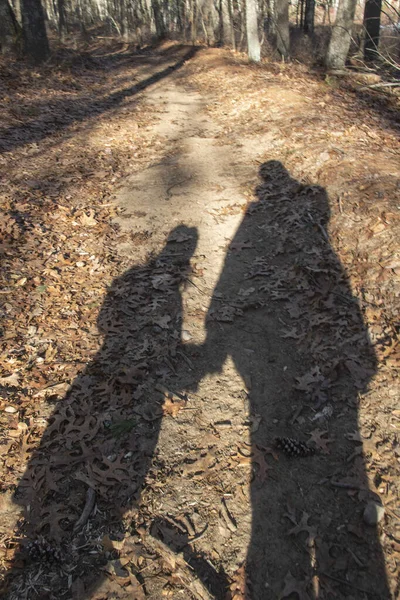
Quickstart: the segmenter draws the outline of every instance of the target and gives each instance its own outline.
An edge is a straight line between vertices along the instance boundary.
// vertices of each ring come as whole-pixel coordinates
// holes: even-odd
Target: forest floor
[[[400,594],[400,425],[398,363],[400,157],[397,101],[343,85],[301,65],[269,63],[250,67],[243,56],[218,49],[194,48],[170,43],[138,53],[118,44],[94,44],[84,52],[60,50],[48,65],[34,71],[22,63],[0,63],[1,223],[1,343],[0,364],[1,482],[0,559],[4,599],[88,600],[162,598],[250,600],[296,598],[301,600],[395,598]]]

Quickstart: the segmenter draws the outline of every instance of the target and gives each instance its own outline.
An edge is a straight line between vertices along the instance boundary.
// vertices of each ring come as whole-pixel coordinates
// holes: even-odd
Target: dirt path
[[[278,162],[264,164],[263,185],[258,192],[258,203],[249,204],[248,187],[254,188],[262,156],[276,155],[275,130],[236,139],[222,138],[222,126],[204,110],[213,99],[194,90],[184,70],[146,92],[147,101],[165,110],[152,132],[163,138],[164,158],[126,182],[116,200],[125,211],[118,223],[136,240],[146,231],[159,246],[172,230],[177,254],[190,236],[198,242],[191,261],[195,271],[181,290],[183,315],[173,326],[183,341],[172,373],[166,377],[166,388],[189,395],[189,402],[182,411],[172,410],[162,422],[156,449],[168,475],[157,494],[156,533],[180,550],[179,524],[182,514],[207,530],[202,540],[184,551],[217,597],[223,597],[224,578],[217,575],[221,570],[233,579],[232,598],[244,597],[242,565],[247,564],[248,595],[253,598],[275,598],[297,593],[303,598],[364,597],[372,588],[380,598],[388,597],[382,556],[374,526],[360,535],[363,544],[354,546],[354,532],[359,530],[365,505],[378,497],[363,490],[357,504],[353,495],[369,486],[364,464],[348,440],[358,435],[357,394],[366,390],[376,364],[361,315],[340,262],[328,241],[329,200],[323,188],[308,187],[295,181]],[[272,449],[277,436],[310,441],[318,456],[302,459],[285,459]],[[276,84],[268,93],[280,115],[304,110],[305,98]],[[127,242],[119,249],[134,260],[141,249]],[[351,371],[339,374],[345,363]]]
[[[318,120],[324,102],[324,118],[335,127],[349,118],[353,105],[332,97],[310,76],[305,83],[298,72],[245,70],[219,51],[172,47],[124,62],[126,70],[115,76],[115,86],[125,85],[124,76],[134,75],[134,85],[111,92],[100,108],[111,120],[90,133],[106,146],[103,160],[113,162],[113,137],[135,139],[134,119],[140,110],[150,121],[138,129],[132,173],[127,160],[110,182],[115,198],[92,212],[73,212],[71,230],[83,223],[76,265],[88,269],[87,294],[77,312],[92,324],[76,344],[86,358],[83,370],[71,372],[72,384],[67,394],[42,394],[39,416],[46,425],[33,452],[25,438],[15,502],[27,511],[22,529],[29,558],[11,586],[10,600],[40,593],[42,598],[197,598],[264,600],[298,597],[302,600],[394,598],[399,573],[395,476],[398,453],[395,389],[385,365],[394,352],[388,316],[392,307],[373,294],[393,296],[393,239],[375,223],[376,202],[364,210],[359,196],[360,172],[381,200],[379,224],[391,222],[397,174],[391,132],[367,125],[377,148],[359,147],[365,133],[354,114],[348,130],[331,135]],[[114,235],[97,240],[113,266],[113,279],[100,272],[104,264],[83,244],[96,237],[101,216],[112,205]],[[370,258],[379,250],[380,279],[370,286]],[[372,155],[381,178],[365,173]],[[38,549],[27,544],[37,534]],[[360,231],[373,231],[363,241]]]

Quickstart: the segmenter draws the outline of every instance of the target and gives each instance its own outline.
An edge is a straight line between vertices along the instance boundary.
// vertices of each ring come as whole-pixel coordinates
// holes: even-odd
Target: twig
[[[335,481],[331,481],[329,482],[332,486],[345,489],[356,489],[361,490],[365,489],[364,487],[354,484],[337,482]]]
[[[318,572],[319,577],[320,576],[324,576],[339,583],[341,583],[350,587],[356,590],[375,597],[379,597],[381,595],[369,590],[365,589],[355,585],[342,579],[335,577],[324,572]]]
[[[329,243],[329,237],[326,231],[323,226],[319,223],[317,225],[321,232],[325,240]]]
[[[150,535],[143,536],[144,543],[150,546],[154,552],[160,555],[167,564],[168,568],[172,570],[179,581],[193,595],[196,600],[212,600],[212,597],[206,588],[200,580],[196,579],[190,566],[180,554],[177,554],[161,541]]]
[[[221,514],[228,528],[231,532],[235,532],[237,530],[237,526],[235,521],[230,512],[227,506],[224,498],[222,498],[221,503]]]
[[[166,191],[166,199],[169,201],[172,195],[171,193],[172,189],[181,185],[192,179],[192,176],[190,176],[169,186]]]
[[[183,352],[179,351],[177,351],[177,355],[180,355],[183,359],[188,365],[190,369],[194,369],[194,366],[192,362]]]
[[[206,524],[203,530],[197,534],[192,537],[188,539],[188,541],[187,545],[189,545],[194,543],[201,539],[206,533],[208,529],[208,524]]]
[[[82,512],[81,516],[75,524],[73,530],[76,534],[86,523],[95,505],[96,493],[90,486],[87,491],[85,505]]]

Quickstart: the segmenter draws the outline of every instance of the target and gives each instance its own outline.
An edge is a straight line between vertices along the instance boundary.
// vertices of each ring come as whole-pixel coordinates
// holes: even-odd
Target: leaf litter
[[[254,507],[266,488],[287,484],[299,492],[289,531],[282,502],[271,511],[293,567],[265,579],[276,597],[310,598],[317,572],[325,597],[363,597],[368,535],[359,517],[372,489],[388,510],[379,532],[393,591],[399,571],[397,519],[399,446],[395,370],[399,356],[395,319],[398,303],[396,243],[398,179],[396,137],[372,110],[359,117],[357,102],[342,91],[334,91],[297,65],[268,66],[261,81],[257,68],[240,68],[240,60],[227,55],[211,70],[207,53],[187,67],[193,85],[200,85],[209,97],[208,111],[220,126],[216,135],[223,144],[245,143],[251,129],[270,135],[269,147],[301,183],[283,182],[278,195],[275,184],[264,177],[256,193],[260,201],[247,211],[257,219],[260,237],[277,236],[276,223],[280,223],[279,242],[272,248],[252,236],[230,243],[231,252],[246,264],[237,294],[210,311],[210,319],[226,327],[235,326],[251,310],[262,311],[278,303],[282,308],[279,335],[310,359],[290,381],[292,409],[302,408],[293,424],[276,411],[272,436],[266,438],[264,415],[253,432],[257,443],[243,445],[247,429],[236,416],[228,426],[210,434],[208,398],[222,390],[210,382],[191,395],[188,373],[188,396],[166,395],[156,386],[179,370],[176,290],[189,276],[186,265],[155,256],[156,235],[137,239],[139,257],[135,270],[115,249],[126,237],[112,221],[119,209],[113,201],[116,186],[129,174],[158,160],[163,144],[148,128],[158,116],[140,97],[92,120],[76,122],[63,131],[53,130],[50,123],[66,113],[58,99],[53,117],[41,124],[48,136],[35,140],[34,130],[27,128],[28,142],[20,145],[19,123],[28,107],[44,93],[43,76],[50,96],[67,84],[68,97],[87,111],[88,96],[120,89],[124,75],[132,76],[136,67],[122,66],[112,78],[105,59],[93,52],[96,69],[63,63],[51,74],[45,71],[36,80],[21,64],[1,108],[2,123],[12,124],[1,161],[7,179],[2,198],[1,251],[3,255],[2,287],[1,408],[3,456],[2,497],[10,498],[19,479],[17,501],[5,506],[10,525],[2,530],[1,553],[2,568],[16,574],[10,594],[35,594],[38,581],[44,590],[61,587],[69,598],[143,598],[153,591],[173,598],[179,589],[193,598],[210,597],[188,558],[151,535],[153,519],[178,511],[172,499],[182,487],[182,475],[188,478],[180,512],[197,496],[198,517],[209,525],[195,547],[215,579],[219,569],[228,573],[217,598],[250,599],[256,580],[254,564],[243,563],[250,484]],[[371,373],[354,350],[363,341],[357,325],[357,309],[349,302],[343,272],[327,247],[327,235],[344,268],[353,293],[358,299],[380,365],[367,391],[362,384]],[[319,451],[316,457],[300,458],[298,473],[264,444],[273,442],[274,434],[308,436]],[[63,551],[63,564],[42,570],[20,551],[20,538],[49,540]],[[345,551],[341,520],[323,496],[330,485],[345,499],[347,528],[359,541]],[[152,436],[163,414],[180,442],[173,456],[164,447],[154,450]],[[332,197],[329,229],[324,217],[314,218],[322,185]],[[306,425],[327,406],[335,406],[335,416],[310,433]],[[292,540],[306,536],[303,558],[317,551],[318,569],[310,559],[295,567],[298,552]],[[350,432],[355,396],[350,387],[359,388],[360,431]],[[244,404],[231,373],[224,384],[228,400]],[[93,490],[95,501],[85,524],[73,532],[85,510],[88,489]],[[13,88],[25,93],[18,116],[11,111]],[[171,241],[184,246],[192,236],[179,231]],[[288,250],[294,255],[281,274],[280,261]],[[286,91],[288,101],[276,106],[277,89]],[[105,574],[100,587],[90,588],[99,571]],[[224,539],[217,539],[221,518],[227,530]],[[361,442],[366,452],[347,461]],[[301,96],[314,99],[303,112]],[[107,336],[108,347],[104,347],[98,330]],[[255,180],[245,192],[252,199]],[[262,566],[265,556],[251,557]],[[272,89],[264,95],[266,77]],[[333,454],[334,470],[326,468]],[[91,91],[79,94],[79,85]]]

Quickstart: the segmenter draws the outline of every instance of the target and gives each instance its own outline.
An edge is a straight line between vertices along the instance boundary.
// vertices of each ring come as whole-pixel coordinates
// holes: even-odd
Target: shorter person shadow
[[[98,329],[105,338],[101,348],[82,374],[76,378],[65,397],[54,408],[38,447],[34,452],[15,493],[15,502],[25,510],[25,519],[21,528],[23,573],[10,573],[10,598],[20,598],[21,589],[31,598],[62,598],[68,589],[68,576],[73,580],[71,597],[90,597],[104,580],[104,553],[98,548],[99,534],[123,532],[122,515],[133,514],[146,478],[156,479],[158,460],[155,453],[163,412],[163,395],[153,389],[175,372],[174,365],[181,340],[182,305],[181,290],[189,274],[190,260],[196,247],[198,234],[196,229],[180,226],[171,232],[163,250],[144,265],[130,269],[112,283],[99,314]],[[83,531],[90,515],[90,531],[96,534],[97,541]]]

